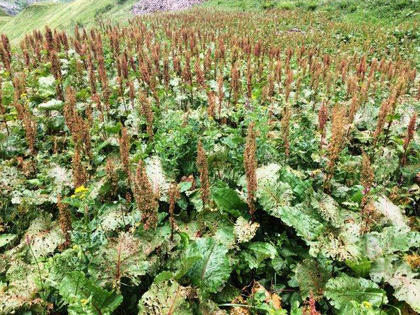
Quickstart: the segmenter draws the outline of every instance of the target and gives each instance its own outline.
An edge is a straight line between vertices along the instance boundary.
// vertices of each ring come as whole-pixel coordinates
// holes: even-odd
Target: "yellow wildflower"
[[[83,193],[87,192],[88,190],[88,188],[87,188],[82,185],[82,186],[77,187],[75,191],[76,194]]]

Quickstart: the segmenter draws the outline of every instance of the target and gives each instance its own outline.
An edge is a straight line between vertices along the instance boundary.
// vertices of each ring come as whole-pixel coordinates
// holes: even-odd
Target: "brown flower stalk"
[[[72,159],[73,179],[74,186],[77,188],[85,184],[87,180],[87,173],[85,168],[82,163],[81,150],[79,142],[77,145],[76,143],[75,151],[74,155]]]
[[[84,153],[92,159],[91,142],[90,133],[90,129],[89,118],[85,121],[78,112],[76,105],[76,95],[74,90],[72,87],[68,87],[66,91],[67,98],[66,103],[64,107],[64,116],[65,122],[69,130],[70,130],[71,136],[75,146],[79,146],[79,149],[83,148]]]
[[[328,175],[326,181],[327,187],[331,180],[333,175],[335,165],[339,157],[340,152],[341,152],[345,136],[345,128],[347,121],[346,112],[346,108],[338,104],[336,104],[333,109],[332,114],[332,135],[329,147],[329,153],[328,151],[329,159],[327,166],[327,171]]]
[[[404,152],[401,161],[401,166],[405,166],[407,162],[407,152],[409,145],[412,140],[413,139],[416,126],[417,114],[415,113],[411,118],[407,129],[407,133],[405,138],[404,140],[404,144],[403,149],[404,147]]]
[[[247,195],[248,193],[247,201],[252,220],[254,220],[255,209],[255,196],[257,189],[257,180],[256,171],[257,167],[256,150],[256,135],[254,129],[254,123],[251,123],[248,128],[248,134],[244,154],[244,164],[246,176],[247,184]]]
[[[139,99],[141,107],[141,110],[146,119],[147,123],[147,132],[149,136],[150,139],[152,139],[154,135],[153,130],[153,122],[154,116],[152,108],[150,101],[144,93],[140,91],[139,94]]]
[[[374,173],[372,169],[370,160],[368,155],[364,152],[363,153],[363,158],[361,176],[361,183],[364,188],[364,192],[367,193],[369,192],[373,185],[374,179]]]
[[[391,107],[390,101],[387,99],[388,100],[384,100],[379,111],[377,122],[377,126],[375,131],[374,132],[373,136],[374,140],[374,144],[375,146],[377,142],[380,134],[382,133],[385,123],[386,118]]]
[[[221,117],[221,110],[223,101],[225,96],[224,87],[224,79],[222,74],[221,74],[218,79],[218,99],[219,105],[218,112],[219,120]]]
[[[110,183],[112,196],[115,196],[117,192],[118,188],[118,178],[112,158],[108,158],[107,160],[105,169],[109,183]]]
[[[58,196],[57,201],[57,206],[59,210],[59,219],[60,227],[65,239],[65,241],[61,246],[60,250],[61,249],[62,251],[69,247],[71,243],[71,239],[70,232],[72,229],[72,221],[71,214],[68,208],[68,204],[64,204],[63,205],[61,196]]]
[[[210,194],[209,175],[207,159],[201,140],[199,140],[197,148],[197,158],[196,163],[198,170],[200,174],[200,184],[201,198],[203,202],[203,206],[205,207],[208,205],[209,201]]]
[[[239,97],[239,95],[241,88],[240,76],[240,72],[236,63],[234,64],[233,65],[231,71],[231,85],[230,89],[232,93],[231,93],[233,96],[233,105],[236,105]],[[230,97],[232,95],[229,95],[229,99]]]
[[[3,104],[3,100],[2,85],[2,81],[0,76],[0,114],[3,118],[4,123],[6,131],[8,136],[10,135],[8,127],[6,117],[5,119],[6,110],[5,106]]]
[[[174,215],[175,207],[176,202],[181,198],[180,192],[179,191],[177,183],[173,183],[170,188],[169,191],[169,217],[171,228],[171,233],[170,240],[173,241],[174,232],[176,228],[176,224]]]
[[[144,224],[144,229],[147,230],[151,228],[155,228],[157,224],[158,204],[157,197],[152,188],[152,186],[148,178],[144,162],[140,160],[137,168],[136,175],[134,183],[134,194],[137,206],[142,215],[142,221]]]
[[[120,150],[120,155],[121,161],[123,165],[123,168],[127,176],[129,184],[130,184],[131,180],[130,165],[129,166],[130,144],[130,139],[127,133],[127,131],[126,127],[122,127],[121,134],[121,136],[119,140]]]

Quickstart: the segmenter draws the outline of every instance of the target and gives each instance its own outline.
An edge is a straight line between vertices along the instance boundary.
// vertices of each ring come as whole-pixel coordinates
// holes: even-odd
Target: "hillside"
[[[136,0],[79,0],[67,3],[37,3],[26,8],[19,14],[0,28],[0,32],[7,34],[12,41],[15,41],[22,38],[24,34],[35,29],[43,29],[47,24],[52,28],[57,28],[65,30],[73,30],[76,24],[82,27],[92,26],[99,19],[111,19],[114,21],[123,21],[131,17],[130,10],[133,4],[137,2]]]
[[[34,4],[35,3],[56,2],[69,2],[73,0],[0,0],[0,8],[5,11],[8,15],[16,15],[27,7]]]
[[[398,26],[333,20],[334,16],[301,10],[254,12],[192,10],[175,14],[146,15],[120,26],[95,28],[89,32],[53,33],[49,28],[30,36],[13,51],[4,36],[0,44],[0,287],[0,314],[139,315],[403,315],[420,313],[420,255],[420,138],[417,115],[420,111],[420,76],[415,64],[419,46],[414,34],[415,23]],[[103,3],[87,0],[66,4],[32,6],[16,18],[32,23],[31,16],[52,26],[66,28],[71,20],[88,25]],[[127,17],[131,1],[119,5],[108,0],[111,9],[102,14],[117,21]]]
[[[43,29],[45,25],[64,30],[72,30],[77,23],[80,27],[93,26],[98,19],[109,20],[114,22],[127,21],[132,15],[131,9],[139,0],[79,0],[71,1],[67,0],[59,1],[38,1],[34,4],[26,7],[28,0],[11,0],[9,1],[0,1],[0,5],[5,2],[15,5],[19,4],[19,8],[27,7],[14,18],[0,16],[0,33],[4,33],[15,43],[27,33],[35,29]],[[360,22],[368,20],[378,22],[396,24],[414,20],[419,20],[420,2],[413,0],[394,1],[390,0],[374,0],[370,1],[352,0],[326,0],[322,1],[302,0],[209,0],[200,6],[205,8],[229,10],[252,10],[256,11],[273,9],[288,10],[299,10],[329,13],[336,19],[343,19]]]
[[[13,18],[9,15],[0,7],[0,26],[1,26],[5,24],[11,20],[9,19]]]
[[[145,12],[173,4],[173,11],[199,0],[147,0],[137,7],[134,0],[77,0],[67,3],[37,3],[20,12],[2,27],[14,43],[1,33],[0,48],[0,315],[333,315],[420,315],[420,55],[420,26],[415,0],[353,0],[341,1],[209,0],[199,8],[179,12],[147,14],[128,20],[133,11]],[[25,34],[35,28],[42,30]]]

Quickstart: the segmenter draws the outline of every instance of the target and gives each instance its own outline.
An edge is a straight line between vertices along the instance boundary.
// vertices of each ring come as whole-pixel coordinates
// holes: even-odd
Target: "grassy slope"
[[[68,30],[72,30],[76,24],[83,26],[92,26],[95,22],[95,18],[101,14],[104,20],[110,19],[118,22],[127,20],[131,17],[130,8],[139,0],[127,0],[121,5],[119,0],[76,0],[69,3],[52,3],[44,2],[28,7],[15,17],[0,17],[0,33],[6,33],[14,44],[26,34],[34,29],[42,29],[47,23],[50,27]],[[201,6],[209,8],[240,10],[260,10],[270,8],[291,9],[298,8],[306,10],[323,11],[333,12],[336,18],[354,20],[355,22],[370,21],[378,21],[384,23],[397,23],[413,19],[419,20],[420,4],[411,0],[399,0],[397,4],[394,0],[376,0],[368,2],[361,0],[263,0],[208,0]]]
[[[213,8],[214,7],[226,9],[245,10],[258,10],[275,8],[282,9],[293,9],[298,8],[311,11],[318,11],[331,12],[335,14],[340,18],[361,22],[369,20],[370,21],[394,24],[407,21],[420,20],[420,2],[416,0],[373,0],[369,1],[363,0],[208,0],[203,6]]]
[[[13,18],[7,14],[1,7],[0,9],[0,26],[1,26],[5,24],[11,20]]]
[[[53,28],[57,28],[67,30],[73,30],[76,24],[82,26],[92,26],[95,22],[95,18],[101,15],[104,20],[110,19],[118,21],[128,20],[131,16],[129,12],[132,6],[138,0],[127,0],[122,4],[118,4],[118,0],[75,0],[74,2],[66,3],[44,3],[32,5],[24,10],[14,18],[0,28],[0,33],[5,33],[15,42],[23,37],[24,34],[35,29],[41,29],[48,25]]]

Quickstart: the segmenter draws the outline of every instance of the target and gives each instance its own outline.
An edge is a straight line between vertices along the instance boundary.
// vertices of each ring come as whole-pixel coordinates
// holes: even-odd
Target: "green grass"
[[[420,1],[412,0],[373,0],[369,1],[357,0],[208,0],[201,7],[228,10],[263,10],[274,9],[291,10],[295,9],[329,13],[333,19],[350,20],[356,22],[372,21],[384,24],[396,24],[407,21],[420,20]],[[76,0],[72,2],[64,3],[41,2],[26,8],[14,18],[0,14],[0,32],[8,35],[12,42],[17,43],[26,33],[36,29],[43,29],[46,25],[64,30],[72,30],[77,23],[80,27],[92,27],[99,18],[116,22],[125,22],[132,16],[130,9],[138,0]]]
[[[279,9],[286,10],[301,9],[309,11],[328,12],[334,14],[336,18],[351,20],[357,22],[372,21],[395,24],[409,20],[420,20],[420,1],[414,0],[315,0],[209,0],[202,6],[210,8],[219,8],[231,10],[256,10]]]
[[[138,0],[128,0],[123,3],[119,0],[75,0],[74,2],[64,3],[43,3],[35,4],[26,8],[19,14],[1,27],[0,32],[7,34],[12,41],[16,42],[23,37],[26,33],[36,29],[43,29],[47,24],[52,28],[58,28],[64,30],[73,30],[77,23],[81,27],[86,27],[93,26],[98,19],[118,21],[125,21],[132,17],[130,10],[132,6]]]
[[[1,7],[0,10],[0,27],[8,22],[13,18],[7,14]]]

